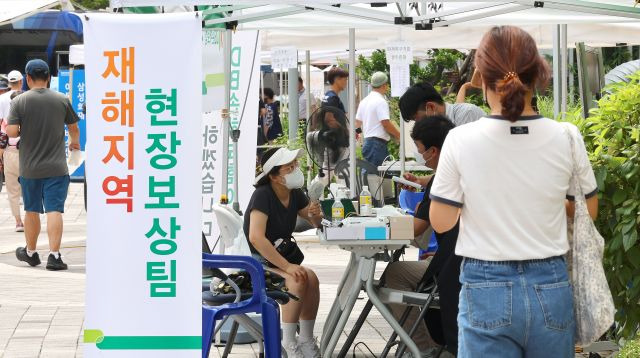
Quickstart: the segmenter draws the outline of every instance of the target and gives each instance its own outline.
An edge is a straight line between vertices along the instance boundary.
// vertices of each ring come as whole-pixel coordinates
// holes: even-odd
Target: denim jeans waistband
[[[372,140],[380,142],[386,144],[388,143],[388,141],[384,139],[377,137],[368,137],[364,139],[366,140],[364,141],[368,140]]]
[[[564,256],[555,256],[551,257],[542,259],[520,260],[496,261],[489,261],[476,259],[467,257],[463,258],[463,265],[468,264],[472,265],[507,266],[530,265],[535,265],[544,264],[552,262],[559,260],[564,260]]]

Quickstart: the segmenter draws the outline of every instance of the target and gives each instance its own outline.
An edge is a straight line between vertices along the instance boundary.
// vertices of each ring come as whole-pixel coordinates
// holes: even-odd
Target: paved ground
[[[86,216],[83,207],[82,185],[72,183],[64,217],[65,232],[61,251],[70,269],[64,272],[50,272],[45,270],[43,265],[33,268],[17,261],[14,254],[16,247],[25,245],[23,234],[14,232],[15,223],[10,214],[5,192],[0,193],[0,358],[71,357],[82,357],[82,329],[84,317],[85,259],[85,238]],[[305,262],[317,272],[321,283],[321,305],[315,333],[320,336],[322,324],[328,314],[339,281],[348,260],[348,254],[334,247],[323,247],[318,244],[302,240],[301,245],[306,257]],[[364,341],[376,355],[380,354],[391,331],[386,322],[374,308],[355,342]],[[251,357],[258,353],[255,345],[235,345],[231,357]],[[46,231],[40,237],[39,249],[42,258],[48,256]],[[361,345],[356,350],[356,357],[372,357]],[[359,299],[353,312],[359,312],[365,303],[365,299]],[[407,258],[414,259],[417,255],[417,249],[407,251]],[[212,357],[220,356],[224,348],[212,349]],[[355,313],[346,328],[348,333],[357,317]],[[381,264],[377,271],[381,271],[385,268]],[[347,337],[345,332],[341,342]],[[46,228],[44,217],[42,224]]]
[[[17,261],[14,254],[16,247],[25,245],[23,234],[14,232],[15,223],[10,214],[5,190],[0,195],[0,357],[10,358],[19,357],[31,358],[38,357],[82,357],[82,328],[84,316],[85,250],[85,238],[86,216],[83,206],[82,184],[72,184],[70,190],[64,217],[65,232],[61,251],[70,269],[64,272],[50,272],[45,270],[43,265],[33,268]],[[303,249],[307,257],[306,261],[318,274],[322,283],[321,287],[322,301],[316,331],[319,336],[325,316],[329,311],[342,270],[348,260],[348,254],[334,247],[323,247],[314,243],[303,243]],[[366,337],[366,342],[374,352],[379,353],[390,331],[381,316],[373,310],[359,337]],[[235,345],[232,354],[236,357],[253,356],[257,350],[256,345]],[[48,256],[47,233],[43,231],[39,240],[39,252],[42,258]],[[212,351],[212,356],[220,356],[222,348]],[[364,299],[357,302],[356,310],[364,305]],[[42,226],[46,228],[46,219],[42,217]],[[359,356],[364,356],[358,347]]]

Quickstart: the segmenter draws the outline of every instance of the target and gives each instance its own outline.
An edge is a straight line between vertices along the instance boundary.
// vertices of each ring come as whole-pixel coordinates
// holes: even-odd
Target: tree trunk
[[[459,79],[449,87],[447,95],[453,94],[457,94],[463,84],[470,81],[473,75],[474,67],[475,69],[474,63],[474,59],[476,50],[472,50],[467,56],[464,61],[460,69],[459,75]]]

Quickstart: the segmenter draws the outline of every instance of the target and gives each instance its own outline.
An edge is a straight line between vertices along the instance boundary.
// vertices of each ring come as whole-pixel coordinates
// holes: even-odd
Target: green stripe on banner
[[[104,336],[102,331],[98,330],[84,330],[84,343],[95,343],[97,348],[104,350],[198,350],[202,348],[201,336]]]
[[[222,86],[224,85],[225,77],[224,73],[217,73],[213,74],[208,74],[205,76],[205,80],[207,87],[213,87]]]
[[[146,350],[165,350],[169,349],[178,350],[190,350],[201,349],[202,345],[201,336],[105,336],[102,342],[95,344],[100,350],[131,350],[135,349]]]

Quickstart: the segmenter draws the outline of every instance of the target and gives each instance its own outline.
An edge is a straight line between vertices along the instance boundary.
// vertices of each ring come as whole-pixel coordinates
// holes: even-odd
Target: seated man
[[[453,354],[457,353],[457,326],[458,296],[461,287],[458,278],[461,258],[455,255],[454,251],[458,234],[458,224],[451,231],[435,234],[438,242],[438,250],[432,260],[428,261],[408,262],[401,261],[393,263],[387,268],[386,275],[387,287],[401,290],[414,291],[422,280],[426,278],[436,278],[439,287],[440,299],[440,317],[426,317],[427,321],[431,319],[436,322],[441,321],[441,327],[434,328],[429,325],[432,334],[430,336],[426,324],[422,321],[413,337],[420,350],[426,351],[435,345],[430,337],[442,336],[444,340],[446,350]],[[433,179],[437,173],[437,169],[440,152],[448,132],[456,126],[445,116],[431,116],[416,122],[411,134],[412,139],[429,167],[434,168],[436,172],[424,189],[425,195],[415,214],[414,221],[414,236],[421,236],[430,225],[429,218],[430,199],[429,194]],[[409,330],[417,318],[419,313],[417,309],[412,309],[411,314],[403,326],[404,330]],[[405,306],[399,305],[393,305],[392,310],[398,320],[404,311]],[[436,333],[432,329],[441,329]]]
[[[405,123],[414,120],[418,122],[427,116],[438,115],[446,116],[457,126],[472,122],[487,115],[481,108],[469,103],[457,103],[453,104],[445,103],[443,98],[433,86],[429,83],[423,82],[414,85],[407,89],[405,93],[400,97],[398,105]],[[424,186],[431,180],[431,176],[422,176],[418,177],[410,173],[405,173],[404,178],[408,180]],[[473,87],[478,86],[479,78],[475,77],[469,85]],[[424,165],[424,162],[419,154],[415,153],[417,162]],[[468,85],[465,83],[465,92]],[[411,189],[405,186],[404,189]]]

